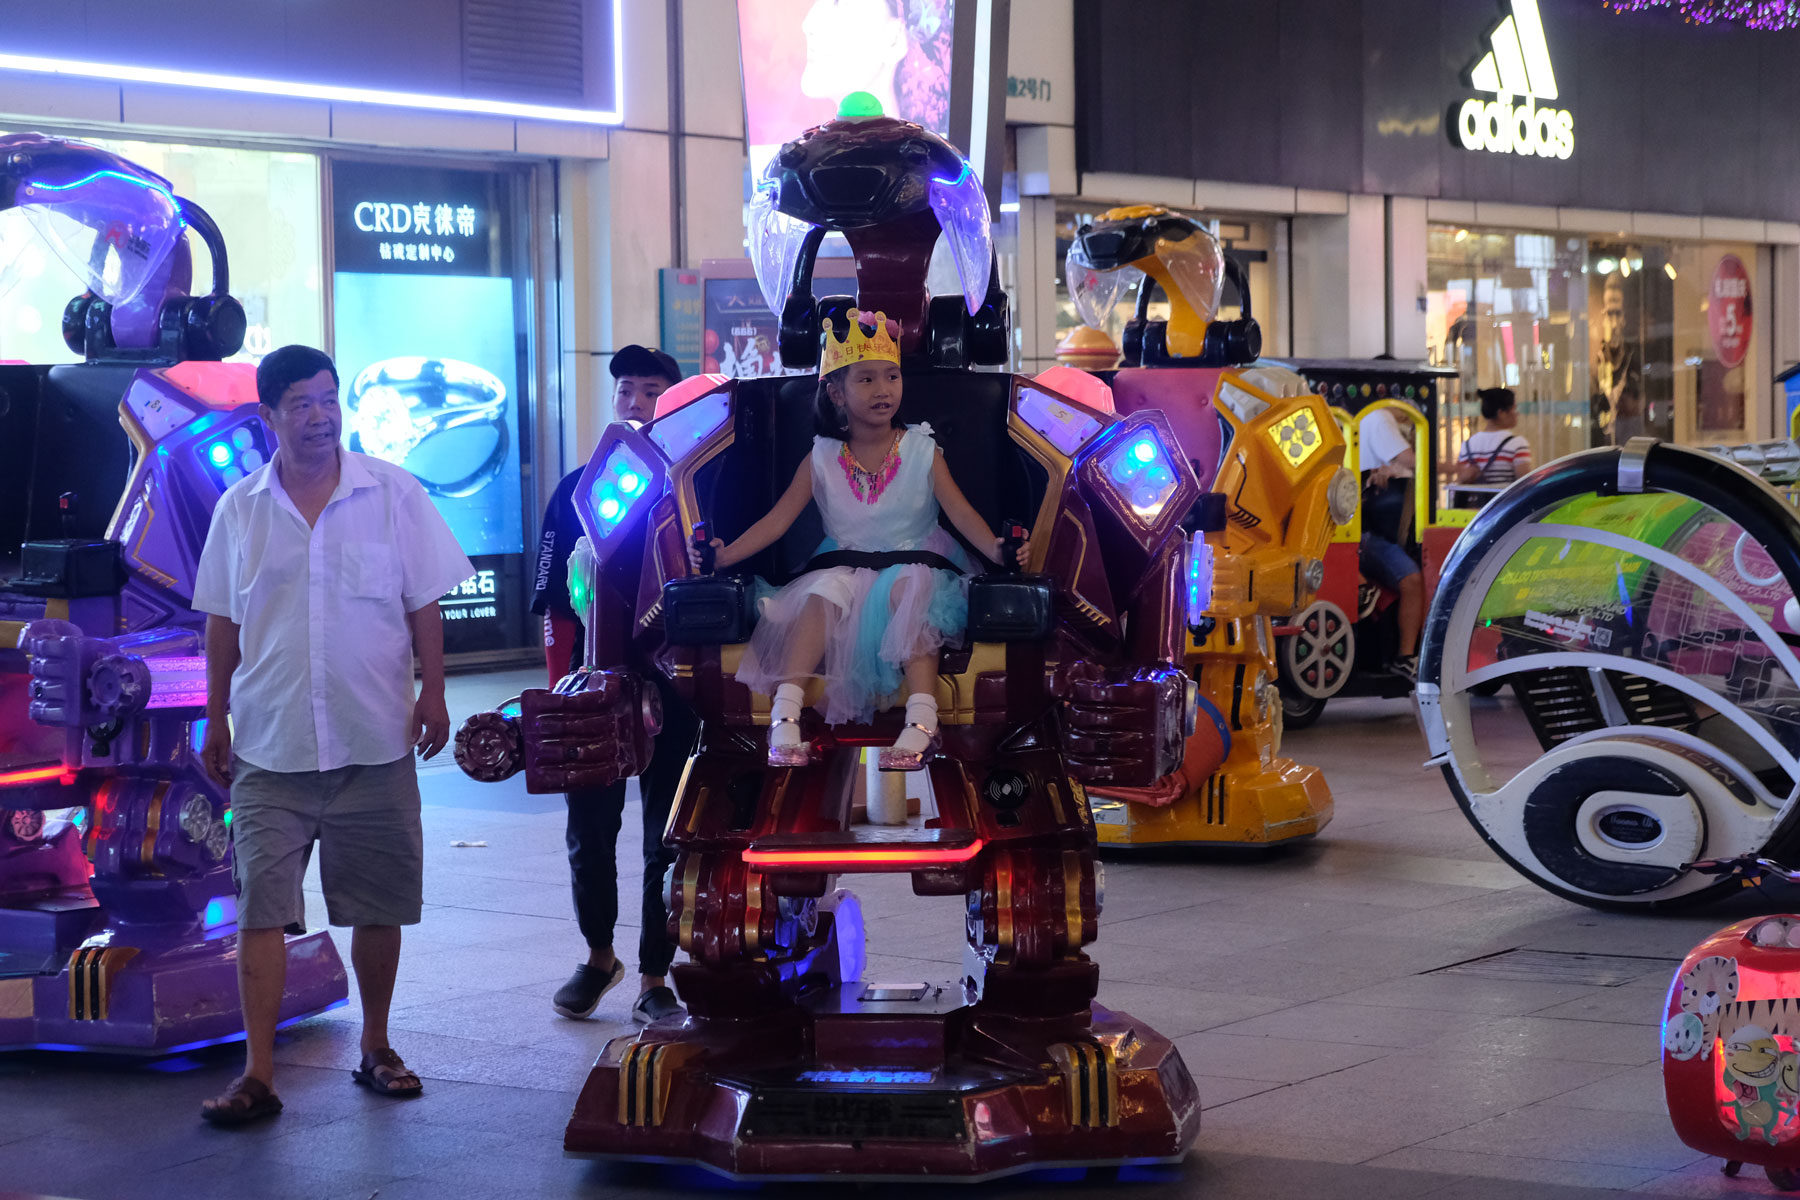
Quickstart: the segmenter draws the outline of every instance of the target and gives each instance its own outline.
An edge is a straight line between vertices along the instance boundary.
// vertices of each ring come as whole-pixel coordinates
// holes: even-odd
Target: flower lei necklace
[[[853,494],[864,503],[874,504],[897,473],[900,465],[899,448],[900,436],[897,430],[886,454],[875,470],[865,470],[853,453],[847,440],[842,443],[839,461]]]

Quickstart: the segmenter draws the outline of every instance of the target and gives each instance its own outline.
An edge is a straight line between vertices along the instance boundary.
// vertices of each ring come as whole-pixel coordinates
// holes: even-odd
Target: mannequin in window
[[[1622,445],[1632,437],[1642,435],[1644,428],[1642,396],[1642,365],[1626,334],[1624,282],[1619,275],[1607,276],[1602,291],[1603,300],[1599,322],[1600,342],[1593,367],[1590,413],[1593,424],[1592,443]]]

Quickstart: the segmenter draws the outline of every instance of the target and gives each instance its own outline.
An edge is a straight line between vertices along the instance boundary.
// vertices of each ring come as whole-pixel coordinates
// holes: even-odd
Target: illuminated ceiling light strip
[[[765,868],[838,867],[848,871],[860,866],[882,865],[930,866],[968,862],[979,854],[985,843],[981,838],[968,846],[959,848],[857,850],[851,847],[813,850],[768,850],[746,849],[741,857],[746,864]]]
[[[59,764],[50,766],[18,770],[0,773],[0,787],[19,786],[32,783],[47,782],[54,779],[59,779],[66,784],[73,781],[75,775]]]
[[[0,53],[0,70],[90,78],[112,83],[133,82],[344,103],[369,104],[415,109],[599,125],[622,124],[621,112],[413,93],[324,84],[314,84],[131,65],[99,63],[37,56]],[[621,4],[614,4],[614,80],[616,92],[622,92]]]

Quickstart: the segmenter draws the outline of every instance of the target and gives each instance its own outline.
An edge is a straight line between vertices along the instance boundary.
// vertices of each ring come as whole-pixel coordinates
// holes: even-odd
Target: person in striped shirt
[[[1478,393],[1484,426],[1465,441],[1454,469],[1455,483],[1499,485],[1508,484],[1531,470],[1533,465],[1531,449],[1527,439],[1514,431],[1519,421],[1515,394],[1509,387],[1483,389]]]

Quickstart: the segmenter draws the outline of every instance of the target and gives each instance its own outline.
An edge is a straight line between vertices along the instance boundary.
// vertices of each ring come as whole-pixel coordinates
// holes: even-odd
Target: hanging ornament
[[[1778,31],[1800,27],[1800,0],[1603,0],[1604,6],[1615,13],[1629,13],[1665,9],[1677,11],[1686,23],[1708,25],[1718,23],[1737,24],[1753,30]]]

